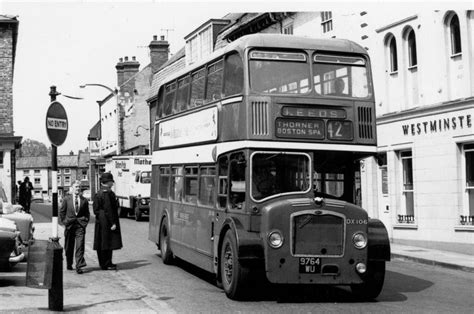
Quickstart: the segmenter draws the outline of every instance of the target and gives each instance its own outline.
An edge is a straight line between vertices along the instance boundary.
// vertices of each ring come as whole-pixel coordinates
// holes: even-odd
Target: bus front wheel
[[[246,295],[246,290],[249,277],[249,269],[241,265],[238,260],[238,254],[236,237],[232,231],[228,230],[224,237],[220,254],[220,270],[222,286],[226,294],[230,299],[239,300],[244,299]]]
[[[356,297],[360,299],[366,300],[370,300],[374,299],[379,295],[382,290],[384,281],[385,273],[385,261],[369,261],[367,269],[367,272],[364,277],[364,283],[361,284],[351,285],[351,290]]]
[[[163,263],[169,265],[173,263],[173,261],[174,257],[170,247],[169,227],[168,224],[167,219],[165,216],[161,224],[160,231],[160,243],[161,257],[163,261]]]

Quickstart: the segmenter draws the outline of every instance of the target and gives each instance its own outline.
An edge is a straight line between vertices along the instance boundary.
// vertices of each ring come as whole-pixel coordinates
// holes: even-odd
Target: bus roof
[[[274,34],[262,34],[252,34],[241,37],[223,48],[215,51],[205,58],[172,74],[164,81],[163,85],[193,70],[201,67],[216,58],[232,51],[242,51],[248,48],[259,47],[263,48],[294,49],[304,49],[328,51],[343,53],[354,53],[366,55],[368,54],[364,48],[358,44],[349,40],[332,38],[327,39],[323,38],[313,38],[290,35]]]

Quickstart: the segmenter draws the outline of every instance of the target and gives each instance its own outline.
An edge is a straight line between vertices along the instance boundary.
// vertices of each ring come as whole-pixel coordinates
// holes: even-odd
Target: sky
[[[72,150],[75,154],[80,149],[84,149],[88,146],[87,137],[90,129],[99,119],[97,100],[103,99],[109,92],[105,89],[96,87],[78,88],[83,84],[99,83],[115,89],[117,80],[115,66],[120,57],[136,56],[142,68],[150,63],[148,45],[154,35],[167,35],[165,29],[170,29],[167,39],[170,44],[170,52],[174,53],[184,46],[184,37],[210,18],[220,18],[231,12],[296,11],[319,11],[348,5],[361,6],[362,2],[334,1],[330,2],[306,1],[256,1],[242,0],[238,2],[216,1],[201,2],[177,1],[152,1],[140,0],[124,2],[83,0],[43,1],[0,0],[0,13],[17,16],[20,23],[16,54],[13,95],[14,100],[14,127],[15,135],[36,140],[50,145],[46,132],[45,123],[46,113],[50,103],[49,92],[51,85],[55,85],[61,94],[84,98],[84,100],[72,100],[59,95],[57,99],[65,107],[69,122],[68,136],[64,144],[58,148],[58,154],[67,154]],[[363,2],[372,7],[380,5],[382,1]]]

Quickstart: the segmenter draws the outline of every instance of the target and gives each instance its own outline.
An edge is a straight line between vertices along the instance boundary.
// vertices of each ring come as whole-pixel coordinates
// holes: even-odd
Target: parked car
[[[6,196],[6,194],[1,183],[0,184],[0,269],[7,269],[13,265],[23,260],[25,256],[23,252],[25,248],[33,238],[34,227],[32,215],[23,211],[23,207],[19,205],[14,205],[9,202]]]

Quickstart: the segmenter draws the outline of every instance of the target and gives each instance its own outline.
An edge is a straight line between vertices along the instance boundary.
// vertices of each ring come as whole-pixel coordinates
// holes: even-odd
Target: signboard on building
[[[214,107],[184,116],[158,123],[159,133],[159,147],[170,147],[193,143],[199,143],[217,140],[217,108]]]

